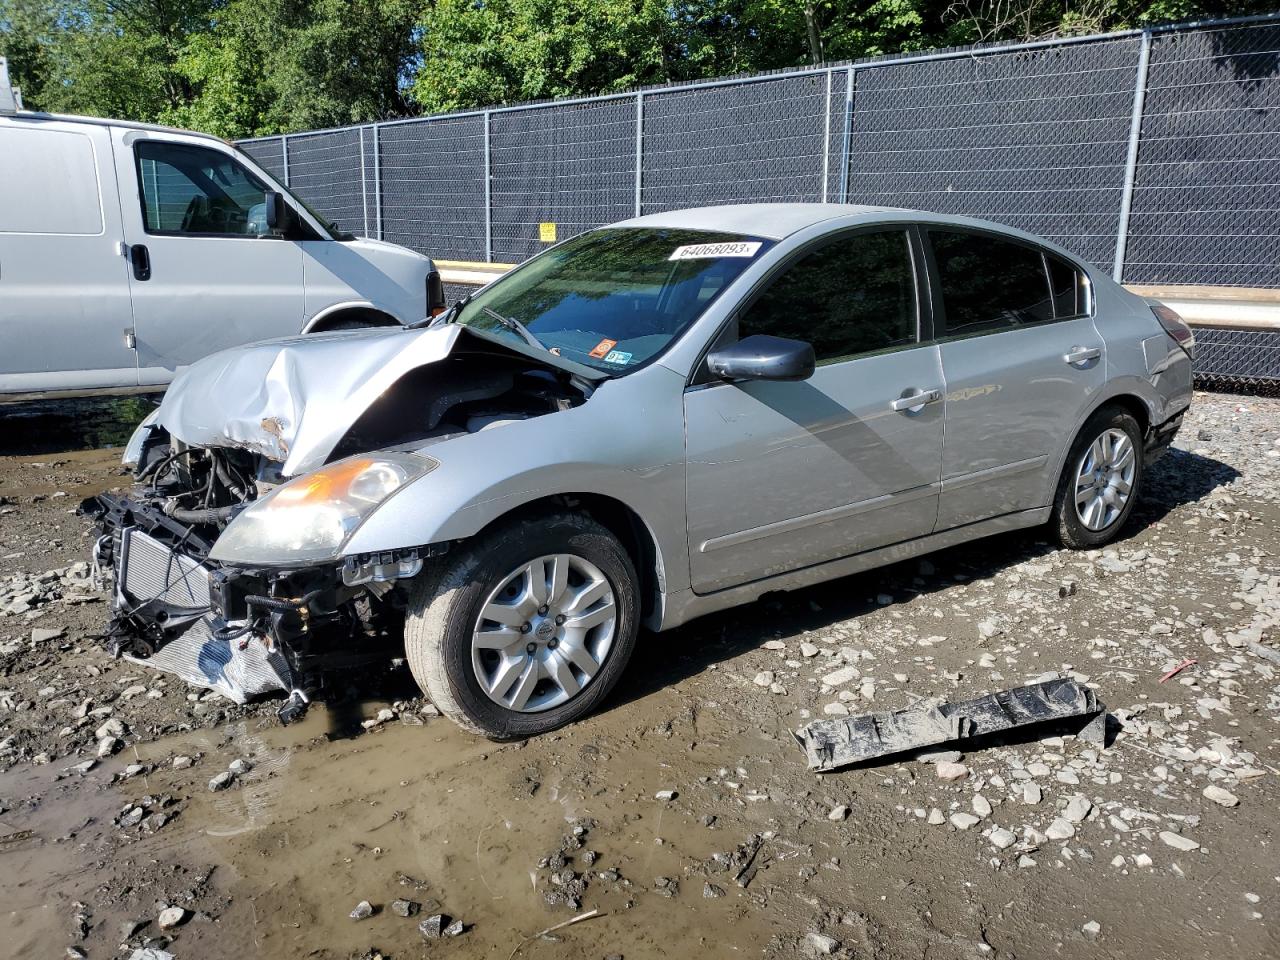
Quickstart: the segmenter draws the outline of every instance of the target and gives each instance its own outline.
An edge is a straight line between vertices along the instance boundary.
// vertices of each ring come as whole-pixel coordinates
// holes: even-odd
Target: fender
[[[669,392],[678,375],[656,365],[631,377],[605,383],[600,389],[631,394],[612,403],[594,405],[590,399],[576,408],[513,422],[428,445],[417,452],[438,462],[439,467],[388,497],[354,532],[342,549],[343,557],[466,539],[522,506],[557,495],[594,495],[609,498],[631,511],[646,528],[655,549],[663,593],[688,587],[688,554],[685,515],[683,411],[681,405],[645,403],[656,385]],[[602,412],[618,410],[620,406],[643,412],[627,425],[609,422]],[[582,436],[594,437],[596,460],[583,461],[577,444]],[[490,470],[488,464],[501,464],[501,471]]]
[[[1119,397],[1136,398],[1146,407],[1149,425],[1157,425],[1190,405],[1189,401],[1181,404],[1167,403],[1149,380],[1135,375],[1125,375],[1106,382],[1096,393],[1070,430],[1051,464],[1052,469],[1048,474],[1051,485],[1043,497],[1046,504],[1052,504],[1070,450],[1085,423],[1103,406]]]
[[[336,314],[346,311],[353,310],[371,311],[383,314],[401,325],[405,323],[404,319],[397,316],[394,311],[387,307],[367,300],[352,300],[340,302],[324,308],[311,318],[305,322],[300,332],[305,334],[313,331],[317,325],[321,324]]]

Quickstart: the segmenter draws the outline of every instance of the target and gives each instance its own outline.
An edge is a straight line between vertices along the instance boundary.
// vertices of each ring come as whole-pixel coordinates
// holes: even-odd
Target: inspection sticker
[[[762,242],[723,242],[688,245],[677,247],[669,257],[669,261],[704,259],[714,259],[730,257],[743,258],[752,258],[759,252]]]
[[[629,352],[613,350],[604,357],[604,362],[613,364],[626,365],[631,361],[633,354]]]
[[[606,338],[601,340],[590,352],[588,356],[599,359],[604,358],[616,345],[618,341]]]

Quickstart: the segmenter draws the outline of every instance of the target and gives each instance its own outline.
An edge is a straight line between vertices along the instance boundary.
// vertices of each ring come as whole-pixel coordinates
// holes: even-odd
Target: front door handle
[[[1101,348],[1090,348],[1075,346],[1067,353],[1063,357],[1063,361],[1068,364],[1073,365],[1080,364],[1100,358],[1102,354]]]
[[[942,391],[937,389],[919,390],[901,397],[890,402],[890,409],[896,412],[909,411],[940,400],[942,396]]]
[[[148,281],[151,276],[151,266],[148,249],[145,245],[135,244],[129,248],[129,256],[134,276],[137,281]]]

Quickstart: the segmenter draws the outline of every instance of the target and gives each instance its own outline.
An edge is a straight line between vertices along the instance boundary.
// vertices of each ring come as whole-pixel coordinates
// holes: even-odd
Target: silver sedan
[[[189,368],[129,446],[140,484],[128,498],[103,498],[90,507],[104,527],[97,560],[116,567],[115,642],[119,651],[242,696],[276,686],[289,692],[285,716],[303,708],[337,658],[402,652],[431,701],[463,726],[498,739],[541,733],[582,717],[603,702],[625,668],[642,626],[663,631],[710,612],[1006,530],[1046,525],[1067,548],[1097,548],[1121,531],[1141,491],[1144,469],[1171,441],[1190,402],[1193,337],[1174,312],[1135,296],[1053,243],[991,223],[903,210],[803,204],[726,206],[653,214],[589,232],[552,248],[417,328],[300,337],[225,351]]]

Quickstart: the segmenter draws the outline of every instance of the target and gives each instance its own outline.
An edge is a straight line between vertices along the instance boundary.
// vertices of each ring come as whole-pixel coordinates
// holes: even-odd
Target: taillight
[[[1156,304],[1151,306],[1152,311],[1167,334],[1193,359],[1196,344],[1194,334],[1191,329],[1176,311],[1163,304]]]
[[[426,284],[427,314],[431,317],[437,317],[447,309],[446,296],[442,280],[439,272],[433,270],[427,275]]]

